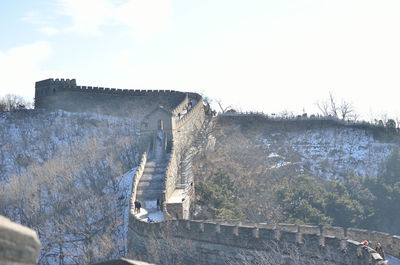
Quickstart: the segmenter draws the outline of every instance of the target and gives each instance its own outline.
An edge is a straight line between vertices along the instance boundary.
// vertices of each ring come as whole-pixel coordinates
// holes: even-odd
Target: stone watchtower
[[[57,99],[60,93],[66,92],[66,91],[76,89],[76,79],[47,79],[40,81],[36,82],[35,87],[35,108],[51,108],[53,104]]]

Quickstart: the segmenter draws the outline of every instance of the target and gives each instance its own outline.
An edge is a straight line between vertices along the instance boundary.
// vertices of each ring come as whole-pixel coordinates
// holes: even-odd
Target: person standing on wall
[[[384,251],[380,243],[378,242],[376,247],[375,249],[378,254],[381,254],[379,255],[383,258],[381,259],[385,259],[384,255]]]

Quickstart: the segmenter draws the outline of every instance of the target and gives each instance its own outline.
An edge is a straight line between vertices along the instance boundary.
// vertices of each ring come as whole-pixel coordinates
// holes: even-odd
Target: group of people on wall
[[[383,258],[381,259],[385,259],[385,256],[384,251],[380,243],[381,242],[378,242],[375,248],[375,251]],[[366,240],[365,240],[361,243],[365,246],[369,246],[369,242]]]

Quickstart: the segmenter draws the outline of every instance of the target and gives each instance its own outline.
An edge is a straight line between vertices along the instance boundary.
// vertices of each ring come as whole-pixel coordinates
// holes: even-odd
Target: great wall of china
[[[350,228],[310,226],[283,224],[252,223],[226,220],[208,220],[200,221],[190,220],[190,209],[195,189],[192,175],[185,173],[182,166],[187,159],[185,154],[203,128],[206,118],[201,95],[194,93],[187,93],[175,91],[151,90],[125,90],[96,87],[77,86],[75,79],[70,80],[48,79],[36,83],[35,98],[35,108],[43,108],[51,110],[60,108],[69,111],[96,111],[110,115],[122,115],[142,120],[142,158],[134,177],[132,189],[128,233],[128,257],[161,264],[165,264],[165,257],[169,257],[181,264],[254,264],[352,264],[386,264],[377,252],[367,246],[363,246],[360,242],[367,239],[371,244],[380,242],[388,254],[400,258],[400,237],[379,232]],[[144,206],[149,214],[153,211],[161,212],[162,218],[156,222],[148,222],[134,210],[134,202],[139,199],[148,203]],[[158,198],[161,202],[161,207],[157,207],[155,203]],[[20,264],[33,264],[28,262]]]

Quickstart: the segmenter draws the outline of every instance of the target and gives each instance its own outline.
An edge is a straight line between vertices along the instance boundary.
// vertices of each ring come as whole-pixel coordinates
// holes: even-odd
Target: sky
[[[29,100],[34,100],[34,82],[49,78],[76,78],[78,85],[133,89],[170,89],[202,93],[215,102],[220,101],[224,107],[230,106],[243,111],[262,111],[266,113],[280,113],[286,110],[295,114],[319,112],[316,103],[328,99],[331,92],[339,103],[343,100],[352,104],[356,112],[366,120],[381,116],[400,117],[400,1],[394,0],[235,0],[24,0],[0,0],[0,96],[10,93],[20,95]]]

